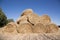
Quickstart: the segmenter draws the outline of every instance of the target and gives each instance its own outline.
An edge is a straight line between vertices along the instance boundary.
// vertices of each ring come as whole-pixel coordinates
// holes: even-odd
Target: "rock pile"
[[[48,40],[56,40],[57,39],[57,40],[60,40],[59,36],[56,35],[59,35],[60,33],[59,31],[60,31],[60,28],[59,29],[57,25],[51,22],[51,20],[50,17],[48,15],[39,16],[36,14],[33,11],[32,9],[27,9],[22,12],[21,16],[19,17],[16,22],[11,22],[7,24],[5,27],[2,28],[0,28],[0,40],[5,40],[6,39],[6,40],[47,40],[48,39]],[[16,36],[15,34],[17,34]],[[51,36],[50,36],[51,33]],[[37,33],[35,34],[35,33]],[[55,33],[55,34],[54,33]],[[53,34],[54,34],[54,35]],[[39,36],[38,36],[39,35]]]
[[[18,18],[17,23],[18,25],[22,25],[25,27],[19,26],[21,29],[26,28],[24,29],[29,28],[27,29],[31,31],[32,28],[32,32],[35,33],[53,33],[58,31],[58,26],[56,24],[52,23],[50,17],[48,15],[38,16],[38,15],[34,13],[32,9],[26,9],[28,10],[24,10],[21,16],[21,17]],[[29,25],[29,27],[26,25],[30,24],[32,25]],[[24,26],[25,24],[26,26]],[[24,32],[23,30],[22,32]],[[20,29],[19,28],[19,30],[20,30]],[[28,32],[28,31],[27,30],[27,32]]]
[[[51,20],[49,16],[48,15],[38,16],[38,15],[34,13],[32,9],[27,9],[23,11],[21,15],[16,22],[17,23],[12,22],[7,24],[3,29],[2,27],[3,31],[3,32],[14,33],[54,33],[58,31],[59,30],[57,25],[51,22]],[[1,31],[2,33],[2,30]]]

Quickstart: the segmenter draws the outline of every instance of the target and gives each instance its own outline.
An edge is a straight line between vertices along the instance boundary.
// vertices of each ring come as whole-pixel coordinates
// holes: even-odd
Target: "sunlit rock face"
[[[40,16],[40,23],[44,24],[45,25],[49,24],[50,22],[51,24],[51,20],[49,16],[45,14],[45,15]]]
[[[2,32],[5,33],[17,33],[16,27],[18,26],[13,22],[11,22],[9,23],[4,27],[2,28]]]
[[[22,23],[24,24],[20,24],[17,28],[17,30],[18,32],[23,34],[28,33],[33,33],[32,29],[32,25],[28,23]]]
[[[31,9],[27,9],[23,11],[21,15],[21,16],[28,15],[33,13],[33,10]]]
[[[53,34],[20,34],[14,35],[10,34],[4,35],[6,34],[0,34],[0,40],[60,40],[60,35],[59,34],[55,34],[51,33]]]
[[[27,18],[27,16],[23,15],[25,16],[20,16],[22,17],[18,18],[17,23],[19,25],[24,23],[28,23]]]
[[[27,9],[23,11],[21,15],[17,20],[16,22],[12,22],[8,23],[5,27],[1,28],[0,29],[0,40],[60,40],[60,29],[54,22],[53,24],[51,18],[47,15],[46,14],[41,16],[37,15],[37,13],[36,13],[31,9]]]
[[[39,21],[40,17],[38,15],[33,13],[34,14],[31,14],[27,16],[28,18],[28,20],[31,24],[36,25],[38,22],[39,24],[40,19]]]
[[[59,30],[57,25],[52,23],[45,26],[49,27],[48,28],[47,33],[53,33],[58,31]],[[49,30],[49,31],[48,32],[48,30]]]
[[[39,23],[35,25],[34,24],[33,31],[35,33],[46,33],[47,31],[46,25],[45,27],[43,24]]]

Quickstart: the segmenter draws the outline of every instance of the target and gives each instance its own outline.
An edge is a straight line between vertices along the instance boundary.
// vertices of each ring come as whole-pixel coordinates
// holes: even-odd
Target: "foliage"
[[[0,27],[2,27],[7,24],[7,18],[5,14],[3,12],[1,8],[0,9]]]
[[[8,24],[10,22],[14,22],[14,20],[12,19],[7,19]]]

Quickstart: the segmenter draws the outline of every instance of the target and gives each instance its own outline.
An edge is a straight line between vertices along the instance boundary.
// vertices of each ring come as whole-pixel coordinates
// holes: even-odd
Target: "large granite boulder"
[[[47,31],[46,25],[45,27],[43,24],[39,23],[35,25],[34,24],[33,31],[35,33],[46,33]]]
[[[13,22],[8,23],[3,29],[2,27],[2,32],[5,33],[17,33],[17,29],[16,31],[17,25]]]
[[[28,20],[31,24],[36,25],[38,23],[39,23],[40,20],[39,19],[40,17],[36,14],[32,13],[34,14],[31,14],[27,16],[28,18]]]
[[[33,10],[31,9],[27,9],[23,11],[21,15],[21,16],[28,15],[33,13]]]
[[[36,13],[35,15],[32,9],[27,9],[23,11],[21,17],[18,18],[17,23],[25,23],[29,22],[29,23],[34,25],[38,23],[39,22],[39,18],[40,18]]]
[[[46,26],[47,30],[48,28],[47,33],[54,33],[58,32],[59,29],[57,25],[53,23],[49,23],[51,24],[47,24]]]
[[[47,15],[43,15],[41,16],[40,17],[40,23],[44,24],[45,25],[49,24],[50,22],[51,24],[51,20],[49,16]]]
[[[29,33],[33,33],[32,26],[31,24],[27,23],[22,23],[24,24],[20,24],[17,28],[18,33],[23,33],[21,34]]]
[[[25,14],[23,17],[22,15],[19,19],[18,17],[17,24],[19,24],[28,23],[27,18],[27,16]]]

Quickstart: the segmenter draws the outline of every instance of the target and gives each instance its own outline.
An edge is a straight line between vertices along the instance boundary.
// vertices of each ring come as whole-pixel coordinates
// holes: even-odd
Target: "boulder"
[[[29,23],[34,25],[38,23],[39,23],[39,19],[40,17],[36,14],[34,14],[32,9],[27,9],[25,10],[24,10],[21,16],[21,17],[18,18],[17,23],[17,24],[24,23],[28,23],[29,21]]]
[[[27,9],[23,11],[21,15],[21,16],[28,15],[33,13],[33,10],[31,9]]]
[[[32,33],[32,25],[28,23],[22,23],[24,24],[20,24],[17,28],[17,31],[20,33],[24,34],[25,33]]]
[[[35,33],[46,33],[47,29],[46,31],[46,26],[42,25],[44,24],[39,23],[35,25],[34,24],[33,31]]]
[[[37,25],[35,24],[39,23],[40,20],[39,19],[40,17],[36,14],[31,14],[27,16],[29,21],[29,23],[34,24],[32,25]]]
[[[47,33],[54,33],[58,32],[59,29],[57,25],[53,23],[48,24],[46,25],[47,31]]]
[[[51,23],[51,19],[50,18],[48,15],[42,15],[44,16],[40,16],[40,23],[45,24]]]
[[[16,27],[18,26],[13,22],[11,22],[7,24],[3,29],[4,29],[3,32],[8,33],[17,33]]]
[[[19,19],[18,17],[17,24],[19,24],[28,23],[27,18],[27,16],[25,14],[23,17],[22,15]]]

